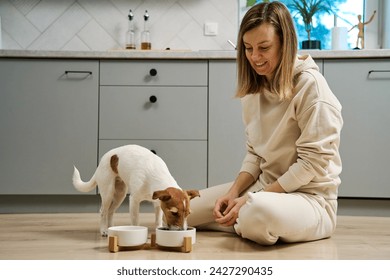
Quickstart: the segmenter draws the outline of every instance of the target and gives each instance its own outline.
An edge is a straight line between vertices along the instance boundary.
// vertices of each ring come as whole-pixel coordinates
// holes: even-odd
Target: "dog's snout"
[[[188,226],[186,222],[181,226],[177,225],[170,225],[167,227],[171,230],[187,230],[188,228]]]
[[[181,230],[181,228],[179,226],[175,225],[170,225],[169,228],[171,230]]]

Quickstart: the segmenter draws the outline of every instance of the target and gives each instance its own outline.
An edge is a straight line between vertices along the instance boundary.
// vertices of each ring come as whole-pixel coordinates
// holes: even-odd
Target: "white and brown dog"
[[[92,178],[87,183],[81,180],[79,171],[74,166],[73,180],[73,184],[76,189],[82,192],[88,192],[94,189],[98,185],[102,201],[101,212],[100,231],[103,237],[108,235],[108,227],[112,226],[114,213],[124,200],[128,191],[130,194],[129,199],[130,221],[132,225],[139,225],[139,209],[141,201],[152,201],[155,209],[155,223],[156,227],[164,226],[170,229],[187,229],[187,224],[186,219],[190,212],[189,200],[199,195],[198,190],[191,190],[183,191],[169,172],[168,168],[163,160],[146,148],[136,145],[128,145],[113,149],[104,154]]]

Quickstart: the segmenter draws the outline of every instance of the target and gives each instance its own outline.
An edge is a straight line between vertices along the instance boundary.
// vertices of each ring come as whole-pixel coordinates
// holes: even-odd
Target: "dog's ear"
[[[200,197],[199,191],[197,190],[187,190],[187,192],[186,190],[187,194],[190,198],[191,199],[195,198],[196,197]]]
[[[154,191],[152,198],[155,199],[160,199],[162,201],[166,201],[170,199],[171,199],[171,195],[165,190],[160,190],[158,191]]]

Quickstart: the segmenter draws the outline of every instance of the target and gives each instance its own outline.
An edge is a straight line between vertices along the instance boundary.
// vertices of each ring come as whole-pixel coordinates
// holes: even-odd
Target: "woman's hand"
[[[240,172],[235,181],[230,189],[227,194],[223,196],[216,201],[215,206],[213,210],[213,214],[216,222],[223,226],[232,226],[236,221],[238,217],[238,213],[241,207],[246,201],[246,196],[242,197],[238,196],[245,191],[255,181],[253,177],[250,173],[244,172]]]
[[[213,212],[216,222],[223,226],[233,226],[237,220],[239,211],[242,205],[246,204],[247,196],[239,197],[235,197],[228,194],[215,201],[216,203]]]

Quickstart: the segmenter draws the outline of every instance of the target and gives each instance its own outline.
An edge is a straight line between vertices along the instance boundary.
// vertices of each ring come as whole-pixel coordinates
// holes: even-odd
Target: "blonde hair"
[[[276,2],[261,3],[254,6],[246,13],[242,20],[239,31],[237,42],[237,68],[238,80],[236,93],[236,97],[243,97],[248,94],[263,92],[266,88],[279,96],[280,100],[290,99],[292,96],[292,91],[294,80],[293,73],[294,65],[297,53],[297,38],[294,24],[290,12],[284,4]],[[243,41],[243,37],[245,33],[254,28],[259,26],[264,23],[271,24],[274,28],[276,33],[279,38],[281,47],[281,58],[280,63],[277,67],[272,81],[267,81],[266,77],[257,74],[250,64],[246,57],[245,48]]]

